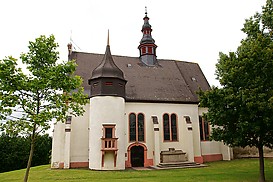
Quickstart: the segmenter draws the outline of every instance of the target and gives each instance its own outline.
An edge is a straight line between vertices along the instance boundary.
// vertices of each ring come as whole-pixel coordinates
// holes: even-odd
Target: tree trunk
[[[28,180],[28,178],[30,170],[32,160],[34,151],[35,139],[36,124],[34,124],[34,125],[31,137],[31,145],[29,157],[26,170],[24,178],[24,182],[27,182]]]
[[[259,156],[259,167],[260,171],[259,169],[260,173],[259,182],[265,182],[265,178],[264,167],[264,157],[263,150],[263,146],[261,145],[262,146],[258,146]]]

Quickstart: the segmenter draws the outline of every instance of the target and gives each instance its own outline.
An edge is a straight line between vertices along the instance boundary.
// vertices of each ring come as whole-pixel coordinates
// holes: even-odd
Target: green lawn
[[[121,182],[126,181],[138,182],[139,181],[151,182],[152,181],[161,182],[178,181],[176,182],[185,181],[192,181],[196,182],[209,181],[226,181],[230,182],[235,181],[249,181],[258,182],[258,159],[239,159],[241,160],[225,161],[207,163],[208,167],[202,168],[181,169],[161,170],[137,171],[131,169],[123,171],[93,171],[85,169],[54,170],[51,170],[49,165],[45,165],[31,168],[29,182],[67,182],[90,181],[109,181],[113,182],[117,181]],[[0,173],[0,181],[11,182],[23,181],[23,178],[25,170],[18,170],[4,173]],[[267,181],[273,182],[273,159],[265,159],[265,172]]]

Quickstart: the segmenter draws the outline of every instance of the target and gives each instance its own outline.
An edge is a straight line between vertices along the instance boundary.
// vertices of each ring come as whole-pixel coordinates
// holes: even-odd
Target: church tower
[[[153,66],[157,65],[156,52],[157,45],[155,44],[155,40],[153,39],[151,34],[152,30],[151,26],[149,23],[149,18],[147,15],[147,9],[145,6],[145,17],[143,18],[144,22],[142,29],[143,36],[138,47],[138,48],[140,52],[140,58],[141,62],[148,66]]]
[[[125,118],[125,87],[126,81],[123,72],[118,68],[113,59],[111,54],[109,42],[109,31],[108,34],[108,39],[105,54],[100,64],[93,70],[91,78],[89,80],[89,85],[91,86],[90,101],[90,109],[89,132],[89,168],[97,170],[121,170],[125,169],[125,136],[124,120]]]

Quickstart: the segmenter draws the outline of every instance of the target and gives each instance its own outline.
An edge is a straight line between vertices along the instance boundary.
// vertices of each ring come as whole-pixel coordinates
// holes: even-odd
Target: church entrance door
[[[141,146],[133,146],[131,149],[131,166],[134,167],[144,167],[144,148]]]

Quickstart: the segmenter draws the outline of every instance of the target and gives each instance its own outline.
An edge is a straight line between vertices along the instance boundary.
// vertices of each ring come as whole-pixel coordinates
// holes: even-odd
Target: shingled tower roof
[[[92,71],[91,77],[88,81],[89,85],[91,85],[91,90],[90,95],[91,97],[96,96],[114,96],[125,97],[125,87],[126,81],[122,70],[118,68],[113,59],[111,54],[109,42],[109,30],[108,32],[108,36],[106,50],[102,60],[98,66],[94,69],[91,66],[90,69],[94,71]]]
[[[110,78],[118,78],[125,81],[123,72],[118,67],[115,63],[112,57],[110,49],[109,40],[109,31],[108,33],[108,39],[105,53],[103,58],[100,64],[92,71],[92,75],[91,79],[93,79],[105,77]]]

